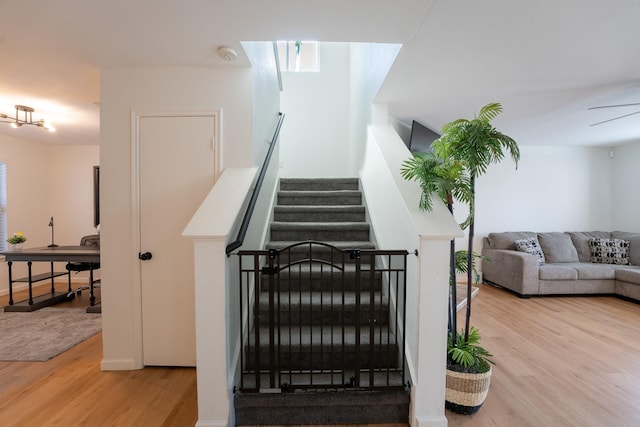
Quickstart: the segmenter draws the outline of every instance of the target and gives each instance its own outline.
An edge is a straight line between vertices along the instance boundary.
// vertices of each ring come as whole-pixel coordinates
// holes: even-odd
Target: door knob
[[[152,254],[149,252],[145,252],[143,253],[139,253],[139,259],[144,261],[149,260],[152,258]]]

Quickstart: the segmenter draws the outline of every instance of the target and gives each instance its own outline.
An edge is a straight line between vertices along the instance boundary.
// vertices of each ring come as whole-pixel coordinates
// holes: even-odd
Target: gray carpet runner
[[[335,375],[332,370],[353,366],[356,354],[356,299],[360,300],[361,319],[376,318],[375,335],[366,327],[362,327],[358,339],[365,350],[373,338],[376,348],[375,355],[360,350],[360,368],[393,367],[397,365],[398,348],[388,326],[390,316],[388,298],[381,293],[381,275],[361,277],[360,283],[356,283],[355,266],[349,259],[338,274],[328,273],[327,262],[336,263],[336,251],[328,247],[313,247],[313,259],[327,261],[312,263],[292,274],[279,274],[279,311],[276,317],[282,346],[279,358],[281,369],[293,371],[303,364],[318,378]],[[334,179],[281,179],[267,248],[280,250],[298,242],[317,241],[342,249],[374,249],[358,178]],[[290,393],[235,393],[236,425],[288,425],[408,423],[409,395],[407,391],[356,391],[347,387],[339,387],[298,390]],[[280,265],[309,258],[310,247],[303,246],[280,254]],[[270,353],[267,345],[269,330],[265,327],[260,329],[260,370],[268,369]],[[256,311],[261,321],[269,318],[269,288],[265,280],[259,298],[259,307]],[[246,368],[255,369],[256,362],[248,359]],[[253,331],[248,339],[254,349],[255,337]],[[354,371],[346,373],[347,381]]]

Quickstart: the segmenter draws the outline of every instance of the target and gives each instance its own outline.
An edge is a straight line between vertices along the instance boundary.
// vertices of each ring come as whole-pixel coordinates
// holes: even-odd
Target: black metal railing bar
[[[280,111],[278,122],[272,139],[264,161],[262,165],[255,185],[252,192],[251,197],[244,214],[236,239],[227,245],[226,250],[227,256],[243,245],[244,240],[261,189],[263,184],[264,180],[280,131],[285,115]]]

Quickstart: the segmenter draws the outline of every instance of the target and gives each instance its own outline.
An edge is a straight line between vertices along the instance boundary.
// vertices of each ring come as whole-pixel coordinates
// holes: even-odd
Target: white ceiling
[[[13,114],[15,103],[34,107],[33,119],[47,118],[58,130],[54,135],[32,126],[15,130],[2,123],[0,132],[47,143],[99,144],[99,72],[103,67],[187,66],[248,66],[244,55],[230,65],[216,56],[217,46],[230,46],[241,52],[240,41],[302,40],[404,43],[403,48],[376,101],[388,103],[391,114],[404,120],[416,119],[437,130],[446,122],[462,117],[470,117],[487,102],[502,102],[505,112],[495,121],[497,127],[523,144],[614,145],[640,139],[640,114],[596,126],[589,124],[640,110],[640,106],[588,111],[588,106],[640,102],[640,0],[575,0],[523,2],[508,0],[318,0],[311,2],[296,0],[109,0],[0,0],[0,112]]]

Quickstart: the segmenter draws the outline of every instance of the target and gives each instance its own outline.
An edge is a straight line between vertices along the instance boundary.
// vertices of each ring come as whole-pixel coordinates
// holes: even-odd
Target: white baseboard
[[[101,371],[113,371],[134,370],[141,369],[141,367],[137,366],[134,359],[103,359],[101,362]]]
[[[226,421],[205,420],[198,420],[195,426],[198,427],[227,427],[228,425]]]
[[[416,417],[414,423],[410,423],[412,427],[447,427],[448,422],[446,416],[442,416],[424,417]]]

